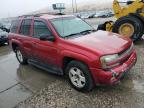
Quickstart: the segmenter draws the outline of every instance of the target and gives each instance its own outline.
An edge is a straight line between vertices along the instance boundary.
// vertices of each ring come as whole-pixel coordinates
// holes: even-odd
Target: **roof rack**
[[[23,18],[30,17],[40,17],[40,15],[33,14],[31,15],[23,15],[18,17],[25,17]]]
[[[23,18],[32,17],[39,17],[45,14],[52,15],[66,15],[63,13],[40,13],[36,14],[31,14],[19,16],[20,17],[25,17]]]

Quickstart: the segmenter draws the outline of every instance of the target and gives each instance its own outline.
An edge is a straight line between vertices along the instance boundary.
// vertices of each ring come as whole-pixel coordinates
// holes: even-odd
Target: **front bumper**
[[[135,64],[137,60],[136,50],[135,52],[134,50],[128,60],[121,65],[109,70],[106,70],[94,68],[90,68],[91,72],[92,72],[93,78],[95,82],[95,84],[106,84],[111,85],[115,84],[125,76],[128,72]]]

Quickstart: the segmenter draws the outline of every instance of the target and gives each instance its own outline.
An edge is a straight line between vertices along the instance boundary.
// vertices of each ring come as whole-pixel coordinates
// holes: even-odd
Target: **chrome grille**
[[[130,55],[132,52],[134,48],[133,42],[132,44],[129,48],[124,51],[120,53],[119,54],[120,57],[122,57],[126,55]]]

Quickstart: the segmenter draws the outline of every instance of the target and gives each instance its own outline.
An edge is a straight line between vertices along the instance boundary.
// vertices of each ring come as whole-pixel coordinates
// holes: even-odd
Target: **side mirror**
[[[55,37],[50,35],[45,35],[47,36],[40,36],[40,40],[45,41],[53,41],[51,42],[55,41]]]

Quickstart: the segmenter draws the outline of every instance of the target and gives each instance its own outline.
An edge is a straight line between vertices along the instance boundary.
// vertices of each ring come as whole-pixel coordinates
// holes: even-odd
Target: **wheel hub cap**
[[[20,51],[18,49],[17,54],[17,56],[20,62],[24,61],[23,60],[23,57]]]
[[[130,37],[133,35],[134,31],[134,26],[132,24],[126,23],[124,24],[122,24],[119,29],[118,31],[119,33],[120,34]]]
[[[85,86],[86,80],[86,79],[82,71],[79,69],[75,67],[74,67],[70,69],[69,72],[69,77],[73,85],[79,88],[83,88]]]

